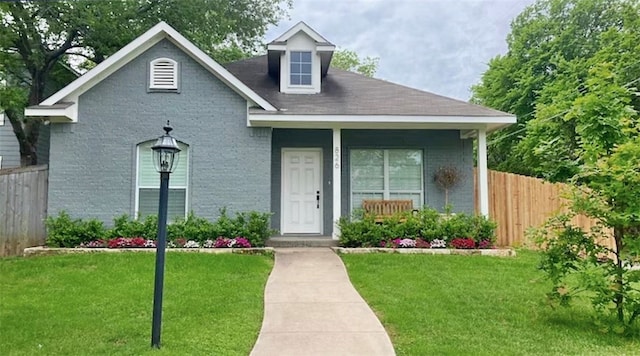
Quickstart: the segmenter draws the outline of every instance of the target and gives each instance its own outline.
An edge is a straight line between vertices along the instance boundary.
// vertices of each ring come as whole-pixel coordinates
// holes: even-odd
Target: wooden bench
[[[385,219],[398,213],[405,212],[409,212],[413,211],[413,200],[362,200],[362,207],[366,214],[371,214],[375,216],[375,222],[381,222]]]

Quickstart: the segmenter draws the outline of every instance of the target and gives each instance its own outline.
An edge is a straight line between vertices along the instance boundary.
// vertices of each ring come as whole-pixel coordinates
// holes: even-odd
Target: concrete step
[[[267,240],[264,244],[268,247],[334,247],[338,246],[338,240],[334,240],[329,236],[287,236],[283,237],[279,236],[280,237],[273,237]]]

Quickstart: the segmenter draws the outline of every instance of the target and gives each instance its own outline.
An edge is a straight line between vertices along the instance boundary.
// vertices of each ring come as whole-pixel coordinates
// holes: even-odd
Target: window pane
[[[382,150],[351,150],[351,186],[353,191],[370,190],[384,190],[384,158]]]
[[[412,200],[413,202],[413,207],[414,209],[418,209],[422,208],[421,198],[421,194],[419,193],[390,193],[390,196],[389,196],[391,200]]]
[[[422,155],[420,150],[389,150],[389,187],[390,191],[399,190],[422,190]]]
[[[301,64],[300,66],[301,73],[306,74],[311,74],[311,64]]]
[[[300,81],[302,85],[311,85],[311,76],[309,75],[303,75],[301,76],[300,77]]]
[[[292,51],[291,54],[291,62],[300,62],[301,58],[301,52],[297,51]]]
[[[300,54],[300,60],[301,62],[305,62],[310,63],[311,61],[311,52],[307,51],[303,52],[299,52]]]
[[[353,209],[357,209],[362,208],[362,201],[365,200],[382,200],[383,198],[383,193],[353,193],[352,196],[352,205]]]
[[[291,74],[295,75],[296,74],[300,74],[301,72],[301,64],[293,63],[291,63]]]
[[[140,188],[139,203],[139,213],[142,218],[148,215],[157,215],[159,206],[159,188]],[[168,220],[172,221],[176,220],[176,217],[184,218],[186,209],[185,205],[186,201],[186,189],[169,189],[168,200]]]
[[[301,83],[301,76],[299,75],[291,75],[291,84],[294,85],[300,85]]]

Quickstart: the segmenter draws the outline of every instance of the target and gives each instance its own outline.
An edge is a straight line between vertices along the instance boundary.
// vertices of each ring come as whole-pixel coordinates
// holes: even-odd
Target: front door
[[[281,228],[283,234],[300,233],[321,234],[322,206],[321,197],[321,160],[322,152],[320,148],[298,149],[285,149],[282,152],[282,221]]]

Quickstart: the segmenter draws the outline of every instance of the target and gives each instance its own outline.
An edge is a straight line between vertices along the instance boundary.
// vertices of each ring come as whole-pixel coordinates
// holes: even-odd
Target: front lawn
[[[341,256],[356,288],[377,314],[390,335],[398,355],[465,354],[469,355],[576,354],[639,354],[640,339],[599,332],[586,308],[558,309],[554,311],[545,302],[545,295],[550,285],[542,280],[542,273],[536,270],[539,257],[535,252],[519,251],[516,258],[501,258],[478,256],[403,255],[395,254],[346,254]]]
[[[145,253],[129,253],[107,254],[92,254],[0,259],[0,349],[4,355],[29,355],[33,354],[54,355],[135,355],[151,353],[150,343],[155,254]],[[263,293],[266,280],[273,266],[273,258],[266,256],[225,254],[218,255],[171,252],[166,255],[166,263],[161,354],[248,355],[257,337],[263,317]]]

